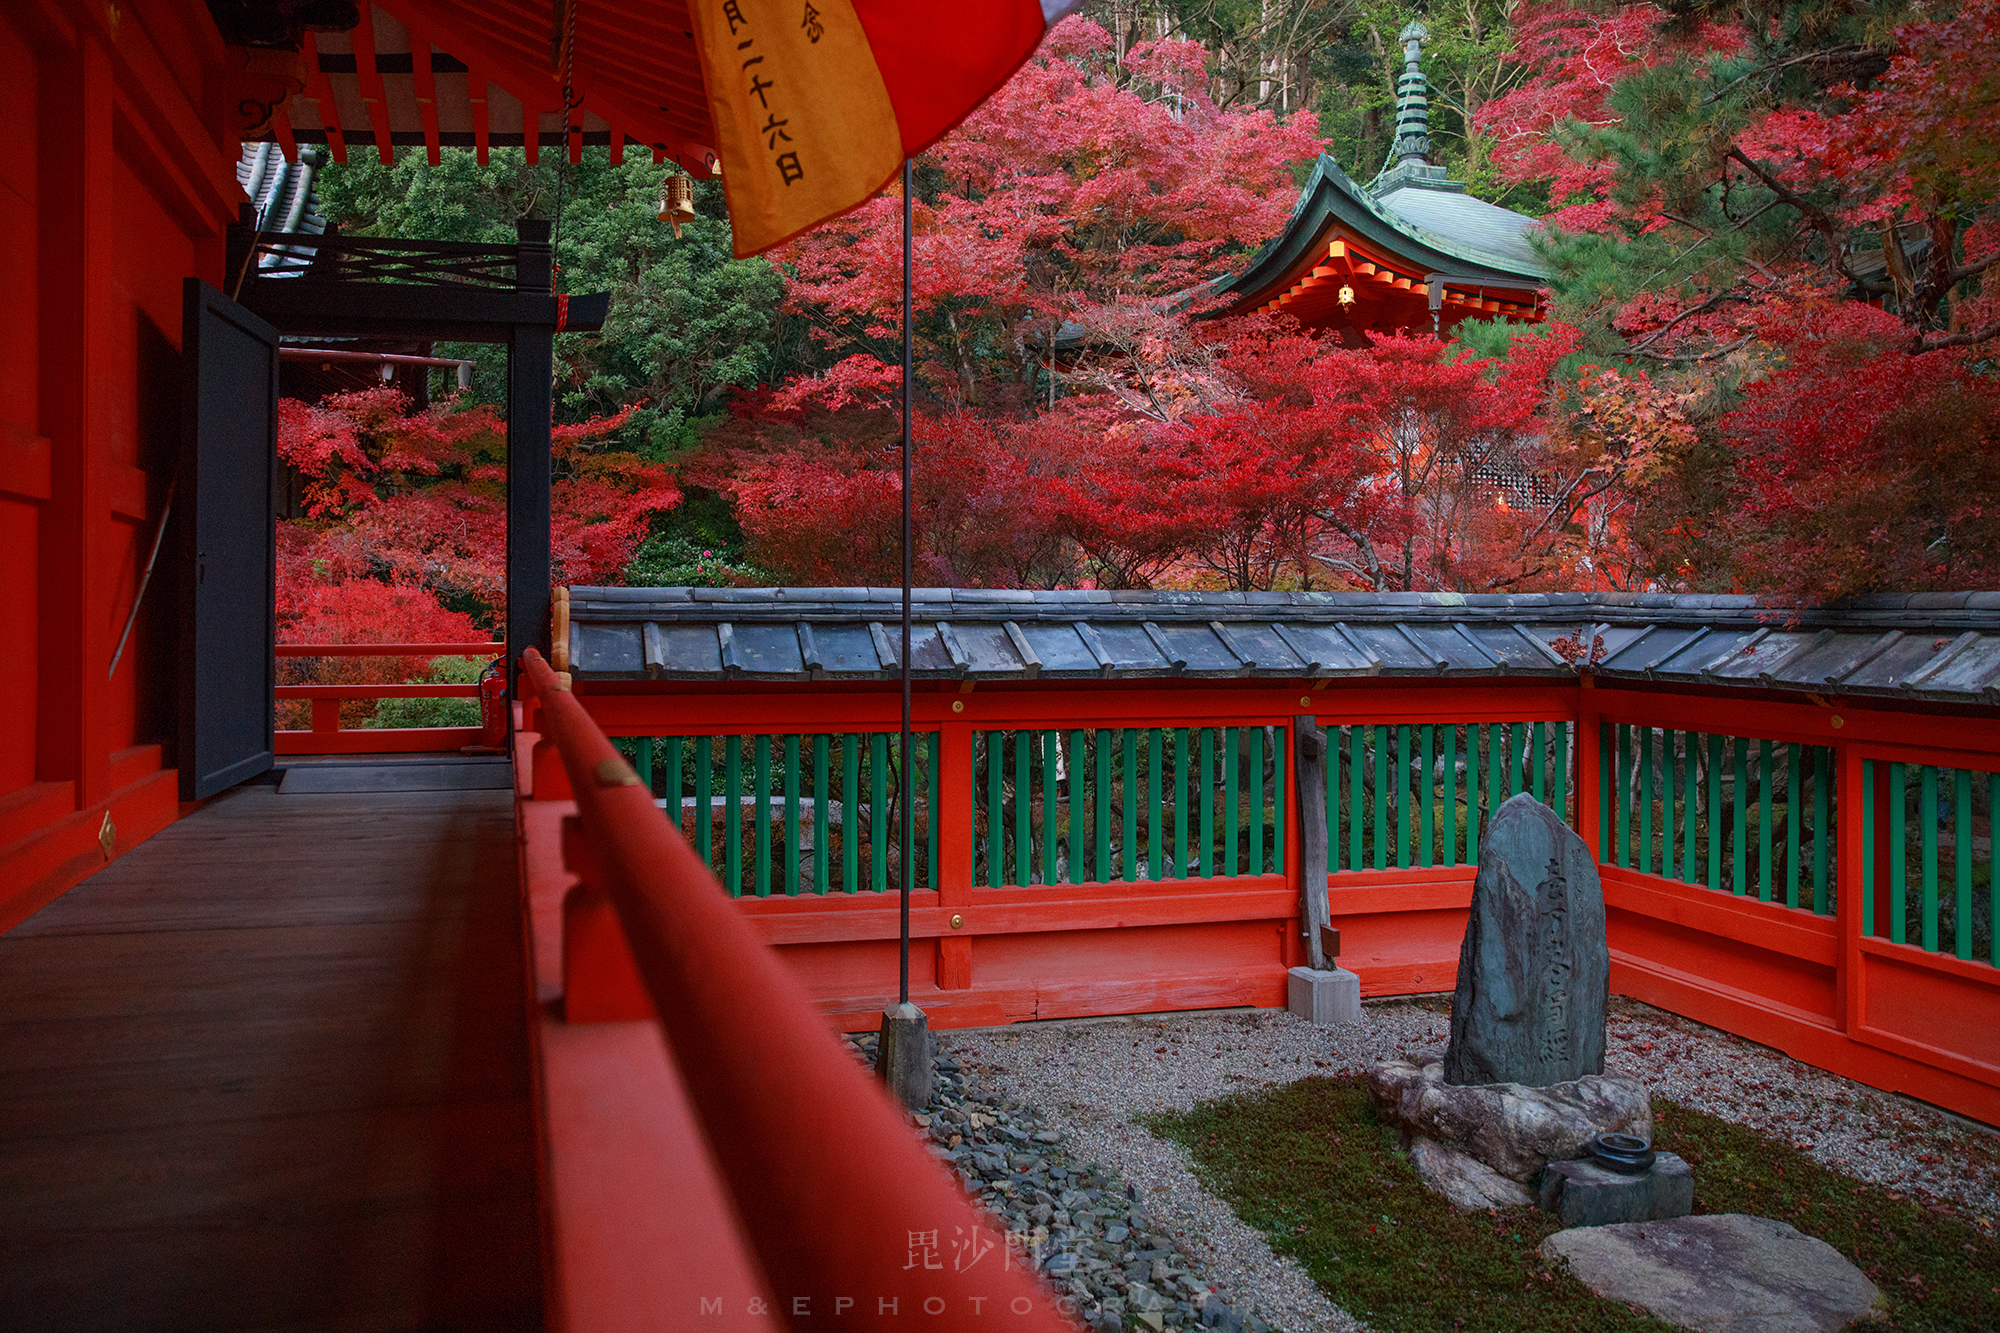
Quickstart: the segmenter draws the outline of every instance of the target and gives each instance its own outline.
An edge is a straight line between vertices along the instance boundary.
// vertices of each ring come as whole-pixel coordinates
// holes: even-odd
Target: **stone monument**
[[[1603,897],[1594,859],[1582,840],[1548,807],[1525,792],[1510,799],[1491,817],[1482,841],[1468,924],[1461,947],[1444,1077],[1452,1085],[1514,1083],[1542,1087],[1603,1073],[1609,973]]]
[[[1613,1222],[1685,1215],[1691,1205],[1692,1183],[1684,1163],[1668,1153],[1630,1175],[1583,1165],[1601,1135],[1616,1134],[1651,1141],[1650,1096],[1638,1079],[1603,1074],[1609,963],[1602,889],[1593,858],[1582,840],[1550,808],[1524,793],[1506,802],[1490,819],[1482,843],[1453,1002],[1450,1044],[1439,1059],[1378,1062],[1368,1074],[1378,1114],[1400,1127],[1417,1170],[1431,1187],[1466,1208],[1543,1205],[1571,1222]]]

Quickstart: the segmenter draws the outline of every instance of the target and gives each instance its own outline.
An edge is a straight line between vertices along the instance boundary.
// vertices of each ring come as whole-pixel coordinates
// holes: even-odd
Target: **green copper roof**
[[[1407,259],[1414,265],[1453,282],[1529,288],[1541,286],[1548,272],[1526,239],[1536,220],[1467,196],[1460,185],[1445,179],[1443,170],[1414,163],[1400,165],[1377,181],[1379,196],[1355,183],[1329,156],[1321,154],[1284,231],[1261,249],[1241,271],[1218,286],[1220,294],[1257,295],[1296,268],[1312,251],[1320,249],[1336,224],[1356,238]]]

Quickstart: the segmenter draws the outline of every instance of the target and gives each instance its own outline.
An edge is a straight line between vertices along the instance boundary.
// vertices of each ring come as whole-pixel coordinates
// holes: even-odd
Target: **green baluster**
[[[1263,762],[1262,752],[1264,732],[1262,727],[1253,727],[1246,730],[1248,745],[1247,766],[1249,771],[1250,785],[1248,796],[1248,873],[1253,875],[1263,874],[1264,844]]]
[[[1034,859],[1032,820],[1032,754],[1034,747],[1031,732],[1019,731],[1013,733],[1015,765],[1015,810],[1014,849],[1015,883],[1025,885],[1032,883]]]
[[[1121,800],[1123,808],[1122,866],[1123,880],[1134,883],[1138,877],[1139,838],[1138,827],[1139,784],[1138,777],[1138,731],[1127,727],[1122,737],[1123,780],[1121,788]]]
[[[1087,753],[1085,735],[1081,729],[1070,732],[1071,740],[1067,771],[1069,786],[1069,883],[1089,883],[1085,835]]]
[[[1623,868],[1632,864],[1628,808],[1628,795],[1630,788],[1628,762],[1629,725],[1620,724],[1615,727],[1616,746],[1613,774],[1613,787],[1616,863]]]
[[[784,870],[785,892],[787,896],[797,896],[800,885],[800,748],[798,735],[784,737]]]
[[[1732,893],[1744,896],[1748,886],[1748,849],[1747,818],[1750,787],[1748,774],[1749,738],[1737,737],[1733,749],[1732,854]]]
[[[1042,884],[1057,883],[1057,855],[1059,838],[1058,779],[1060,737],[1058,732],[1042,732],[1042,816]]]
[[[1112,786],[1110,729],[1098,729],[1094,736],[1095,775],[1093,831],[1095,836],[1094,878],[1096,882],[1109,883],[1114,877],[1110,851],[1111,790]]]
[[[1566,721],[1557,721],[1554,725],[1551,765],[1553,806],[1565,822],[1570,822],[1571,816],[1567,802],[1568,751]]]
[[[1433,836],[1434,824],[1435,769],[1433,753],[1435,726],[1430,723],[1419,727],[1419,760],[1422,770],[1422,781],[1420,807],[1420,852],[1419,864],[1424,867],[1431,867],[1435,861]]]
[[[771,823],[770,816],[771,790],[771,744],[769,735],[759,735],[754,740],[755,824],[755,896],[768,897],[771,889]]]
[[[1238,803],[1238,790],[1236,786],[1236,762],[1242,751],[1242,737],[1234,727],[1223,727],[1222,732],[1222,874],[1235,876],[1238,869],[1238,830],[1242,825],[1242,808]]]
[[[1922,908],[1922,949],[1935,952],[1938,947],[1938,816],[1937,802],[1938,769],[1932,765],[1922,765],[1920,769],[1919,817],[1921,822]]]
[[[1349,832],[1349,849],[1348,870],[1358,870],[1363,868],[1365,772],[1364,764],[1365,728],[1359,725],[1349,726],[1349,806],[1348,810]]]
[[[725,759],[725,882],[732,896],[740,896],[742,887],[741,804],[741,738],[732,736],[725,738],[728,746]]]
[[[1386,869],[1388,862],[1388,818],[1390,801],[1389,762],[1389,731],[1387,725],[1378,725],[1373,730],[1375,790],[1373,828],[1374,840],[1374,869]]]
[[[1787,829],[1786,852],[1786,906],[1797,908],[1801,882],[1802,764],[1803,747],[1796,743],[1788,743],[1786,747],[1786,823]]]
[[[1502,769],[1502,754],[1507,726],[1495,723],[1486,727],[1487,783],[1487,798],[1485,810],[1485,819],[1489,824],[1503,802],[1504,779]]]
[[[695,834],[697,855],[705,865],[713,866],[712,737],[702,736],[695,740]]]
[[[641,774],[643,784],[649,792],[654,791],[655,778],[666,790],[655,793],[667,801],[663,808],[677,829],[682,827],[680,737],[668,736],[659,739],[654,748],[652,772]]]
[[[1955,788],[1952,815],[1954,836],[1955,904],[1955,925],[1954,952],[1958,958],[1970,960],[1972,948],[1972,775],[1969,770],[1957,769],[1954,773]]]
[[[1478,740],[1481,728],[1468,724],[1465,728],[1466,751],[1465,756],[1465,864],[1476,865],[1479,857],[1478,780]]]
[[[823,895],[830,891],[830,805],[831,801],[829,751],[829,737],[825,734],[814,734],[812,750],[813,760],[813,833],[814,837],[813,892]]]
[[[1696,861],[1698,825],[1698,756],[1700,744],[1700,734],[1690,731],[1683,734],[1685,769],[1682,779],[1682,838],[1681,881],[1691,883],[1697,882],[1699,874]]]
[[[1639,814],[1640,818],[1638,868],[1641,872],[1650,873],[1653,867],[1653,847],[1654,819],[1653,798],[1654,778],[1653,727],[1642,727],[1639,736]]]
[[[1906,766],[1898,762],[1891,762],[1889,800],[1891,881],[1890,886],[1891,942],[1906,943],[1907,875],[1907,811]]]
[[[1725,833],[1721,792],[1721,779],[1724,760],[1725,738],[1719,735],[1710,735],[1709,740],[1708,825],[1709,888],[1721,890],[1721,855]]]
[[[1672,728],[1662,730],[1661,770],[1660,774],[1661,838],[1661,876],[1668,878],[1674,878],[1675,827],[1676,823],[1676,797],[1679,789],[1676,732]]]
[[[1147,871],[1147,879],[1158,882],[1163,876],[1165,831],[1163,815],[1162,788],[1164,755],[1163,734],[1161,728],[1151,728],[1147,734],[1147,817],[1149,849]]]
[[[1326,842],[1327,870],[1330,875],[1340,870],[1340,849],[1342,841],[1342,830],[1340,806],[1340,773],[1341,739],[1338,726],[1326,725],[1321,727],[1325,737],[1325,797],[1327,837]]]
[[[1546,744],[1545,723],[1538,721],[1532,725],[1531,739],[1532,753],[1530,773],[1532,795],[1539,801],[1545,801],[1545,774],[1548,752]]]
[[[637,739],[634,768],[642,786],[650,793],[653,789],[654,763],[654,742],[651,736],[642,736]]]
[[[1828,862],[1834,834],[1830,814],[1830,802],[1832,798],[1832,750],[1827,747],[1812,747],[1814,759],[1813,798],[1814,807],[1813,890],[1813,911],[1825,915],[1831,910],[1828,899],[1830,883]],[[1871,854],[1866,865],[1871,874],[1873,858]],[[1872,801],[1872,788],[1867,797]],[[1872,823],[1869,831],[1872,837]]]
[[[1290,790],[1287,780],[1287,759],[1290,747],[1285,741],[1289,733],[1282,728],[1274,731],[1273,752],[1273,777],[1274,785],[1271,797],[1274,853],[1271,868],[1273,873],[1283,874],[1287,863],[1286,808]]]
[[[1200,738],[1200,769],[1196,789],[1201,801],[1199,868],[1202,878],[1214,877],[1215,796],[1214,780],[1215,766],[1215,733],[1213,728],[1202,728]]]
[[[1442,730],[1443,745],[1440,765],[1443,782],[1443,798],[1440,802],[1442,858],[1442,865],[1451,866],[1458,864],[1457,851],[1457,818],[1458,796],[1457,759],[1456,753],[1458,729],[1456,725],[1445,725]]]
[[[860,827],[862,742],[859,734],[845,733],[841,740],[843,773],[842,790],[842,891],[851,894],[860,891],[862,883],[859,856],[863,840]]]
[[[887,734],[875,733],[870,736],[870,762],[871,826],[870,855],[871,887],[874,892],[883,893],[888,890],[888,758],[889,750]]]
[[[1175,728],[1174,750],[1175,848],[1173,863],[1173,872],[1176,879],[1188,878],[1188,728]]]
[[[1600,743],[1597,768],[1600,791],[1598,805],[1600,829],[1599,833],[1600,861],[1605,864],[1615,863],[1618,845],[1613,839],[1613,811],[1615,807],[1614,780],[1617,753],[1614,743],[1615,733],[1612,724],[1600,721]]]
[[[990,887],[1001,887],[1005,882],[1005,858],[1006,825],[1004,807],[1004,732],[989,731],[983,733],[988,774],[987,825],[987,880]]]
[[[928,759],[927,789],[928,794],[926,885],[932,891],[939,889],[938,858],[939,822],[938,818],[940,786],[939,764],[941,741],[941,732],[924,733]]]
[[[1507,770],[1506,795],[1510,798],[1523,790],[1521,772],[1524,725],[1516,722],[1507,728],[1505,757]]]
[[[1409,776],[1411,737],[1409,725],[1401,724],[1396,727],[1396,779],[1394,784],[1396,796],[1396,808],[1395,861],[1398,868],[1408,868],[1410,863],[1409,846],[1411,835]]]
[[[1861,793],[1862,843],[1860,930],[1862,936],[1874,935],[1875,855],[1875,816],[1874,761],[1865,759],[1861,763]],[[1825,825],[1816,825],[1816,843]],[[1816,901],[1819,889],[1816,884]]]
[[[1772,791],[1773,743],[1768,740],[1760,740],[1758,753],[1759,831],[1759,865],[1758,898],[1763,901],[1770,901],[1773,875]]]

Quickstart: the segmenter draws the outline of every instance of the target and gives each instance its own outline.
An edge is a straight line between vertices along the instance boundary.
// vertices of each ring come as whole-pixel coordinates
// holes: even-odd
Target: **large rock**
[[[1417,1138],[1409,1145],[1412,1164],[1425,1185],[1459,1207],[1471,1209],[1524,1207],[1536,1201],[1523,1185],[1502,1175],[1469,1154],[1427,1138]]]
[[[1565,1259],[1576,1276],[1601,1297],[1638,1305],[1665,1322],[1707,1333],[1834,1333],[1858,1321],[1883,1318],[1888,1304],[1879,1289],[1829,1245],[1776,1220],[1739,1214],[1721,1214],[1559,1231],[1548,1237],[1539,1250],[1546,1260]]]
[[[1584,842],[1548,807],[1524,792],[1507,801],[1491,818],[1482,839],[1469,921],[1462,943],[1444,1078],[1453,1085],[1516,1083],[1538,1088],[1603,1073],[1608,972],[1603,896],[1596,866]]]
[[[1458,1087],[1447,1082],[1440,1063],[1419,1068],[1403,1061],[1384,1061],[1369,1068],[1367,1081],[1379,1116],[1402,1128],[1406,1143],[1427,1138],[1467,1154],[1532,1192],[1539,1187],[1542,1170],[1550,1163],[1583,1157],[1592,1138],[1605,1133],[1631,1134],[1650,1141],[1652,1134],[1650,1103],[1645,1086],[1630,1077],[1595,1075],[1540,1088],[1508,1083]]]

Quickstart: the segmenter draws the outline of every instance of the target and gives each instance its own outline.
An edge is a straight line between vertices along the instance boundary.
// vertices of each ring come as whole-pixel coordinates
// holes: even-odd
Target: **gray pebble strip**
[[[1377,1059],[1440,1056],[1450,1028],[1448,995],[1370,1001],[1363,1025],[1321,1029],[1278,1009],[1048,1022],[939,1033],[937,1098],[919,1123],[937,1154],[1008,1231],[1025,1235],[1050,1282],[1074,1297],[1077,1323],[1094,1332],[1131,1327],[1351,1333],[1366,1326],[1334,1305],[1296,1262],[1273,1254],[1262,1236],[1201,1185],[1184,1150],[1144,1129],[1135,1118],[1311,1076],[1357,1074]],[[1991,1233],[2000,1214],[2000,1134],[1926,1105],[1875,1091],[1738,1038],[1636,1002],[1613,998],[1606,1070],[1638,1076],[1660,1096],[1777,1135],[1836,1171],[1954,1210]],[[858,1057],[871,1062],[875,1038],[849,1039]]]

